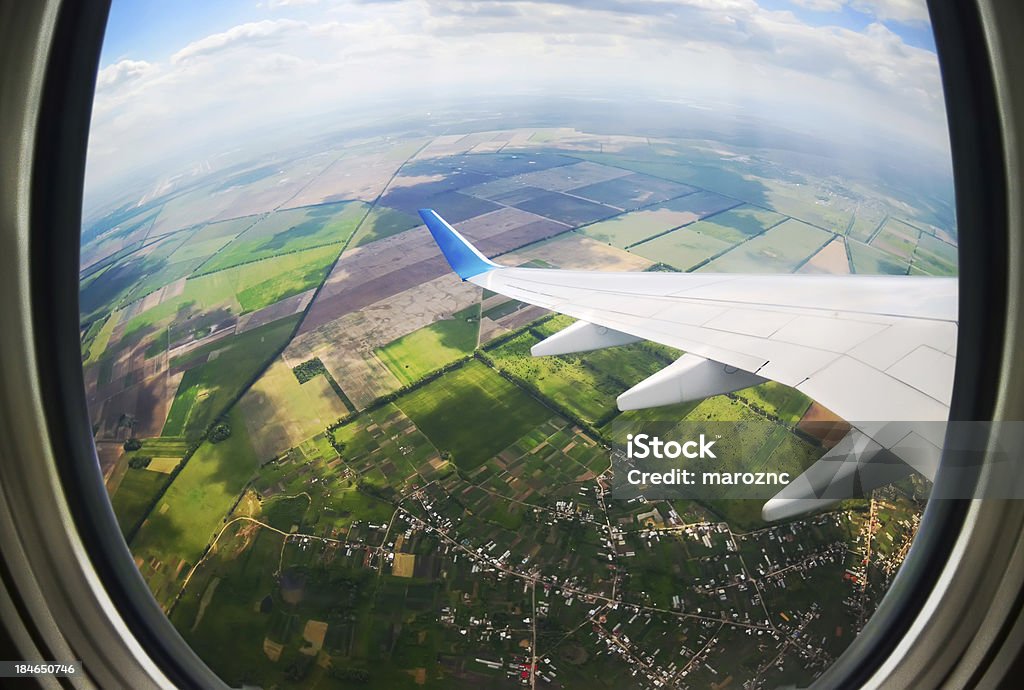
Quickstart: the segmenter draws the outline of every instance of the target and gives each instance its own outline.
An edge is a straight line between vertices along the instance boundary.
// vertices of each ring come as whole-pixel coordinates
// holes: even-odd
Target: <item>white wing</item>
[[[932,480],[938,461],[939,438],[933,458],[916,451],[912,460],[896,452],[902,435],[889,433],[876,439],[884,425],[870,424],[871,420],[946,421],[951,397],[957,334],[957,281],[952,278],[888,276],[748,275],[731,274],[618,273],[503,267],[490,262],[433,211],[420,212],[453,269],[464,279],[495,292],[580,319],[594,327],[556,335],[544,353],[591,349],[642,338],[684,350],[693,361],[677,362],[679,373],[664,370],[634,389],[684,381],[710,359],[701,393],[729,392],[728,374],[736,370],[794,387],[855,425],[866,441],[839,445],[800,478],[765,506],[765,516],[777,519],[835,501],[822,497],[826,477],[847,479],[866,463],[892,457],[892,452]],[[868,491],[876,481],[861,475],[861,487]],[[881,473],[890,482],[894,472]]]

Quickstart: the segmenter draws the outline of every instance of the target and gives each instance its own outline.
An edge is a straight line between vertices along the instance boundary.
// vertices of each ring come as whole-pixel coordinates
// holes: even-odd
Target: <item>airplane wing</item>
[[[586,351],[641,340],[654,341],[685,351],[684,357],[618,397],[619,409],[634,409],[684,401],[734,391],[771,379],[799,390],[855,426],[846,438],[764,506],[764,519],[781,519],[831,504],[855,481],[863,492],[891,482],[915,470],[934,480],[942,442],[912,422],[946,421],[951,397],[957,335],[957,279],[907,276],[856,276],[705,274],[580,271],[500,266],[489,260],[432,209],[419,212],[453,270],[463,279],[503,295],[577,318],[579,322],[533,347],[533,355]],[[901,420],[901,428],[873,420]]]

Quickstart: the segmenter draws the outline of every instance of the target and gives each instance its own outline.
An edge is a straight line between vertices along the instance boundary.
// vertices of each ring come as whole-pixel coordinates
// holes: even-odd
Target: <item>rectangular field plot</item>
[[[568,230],[568,225],[540,217],[514,207],[505,207],[457,224],[458,231],[469,240],[487,256],[495,256],[529,244],[543,240]]]
[[[690,228],[705,235],[713,237],[730,244],[741,242],[759,234],[782,222],[786,217],[773,211],[749,205],[742,205],[716,214],[711,217],[693,224]]]
[[[842,236],[838,236],[810,259],[798,271],[802,273],[843,275],[851,273],[851,268],[846,249],[846,241]]]
[[[462,193],[465,188],[487,181],[490,177],[480,173],[454,169],[449,165],[439,169],[421,169],[425,162],[416,165],[419,170],[406,170],[394,179],[390,187],[380,200],[379,206],[395,209],[415,217],[419,208],[433,208],[451,223],[458,222],[497,209],[498,205],[488,200]]]
[[[571,189],[571,194],[626,210],[631,210],[677,197],[697,191],[693,187],[646,175],[633,173],[601,182]]]
[[[525,433],[551,416],[549,411],[526,393],[478,361],[471,361],[465,365],[398,399],[395,404],[406,413],[438,449],[451,452],[455,463],[464,470],[473,469],[511,444]]]
[[[673,210],[660,205],[654,207],[628,213],[581,228],[580,232],[598,241],[606,243],[621,249],[635,245],[651,237],[697,220],[699,216],[691,212]]]
[[[186,232],[162,239],[121,258],[82,287],[79,298],[81,319],[88,320],[115,308],[123,301],[127,302],[130,295],[143,296],[138,290],[139,283],[147,283],[147,292],[174,281],[181,277],[181,266],[172,266],[168,258],[190,234]]]
[[[958,258],[957,247],[927,234],[922,234],[915,253],[913,264],[914,268],[933,275],[957,275]]]
[[[169,257],[172,262],[186,261],[199,258],[205,259],[214,254],[240,234],[259,221],[259,216],[248,216],[240,218],[207,224],[190,237]]]
[[[187,567],[196,561],[221,527],[223,518],[230,510],[242,489],[259,467],[242,418],[234,411],[227,417],[233,433],[219,444],[204,442],[173,480],[153,511],[146,518],[131,544],[133,552],[145,565],[143,573],[158,601],[167,604],[177,593],[180,579],[187,573]]]
[[[330,244],[339,244],[347,241],[366,212],[366,205],[359,202],[348,202],[280,211],[271,214],[259,221],[212,257],[200,270],[198,274],[207,274],[237,265],[299,250]]]
[[[541,395],[553,401],[556,407],[564,409],[584,420],[600,425],[617,412],[615,400],[617,395],[670,363],[671,359],[665,359],[638,345],[630,345],[610,350],[574,355],[535,358],[530,355],[529,348],[540,340],[537,334],[525,332],[491,350],[488,354],[499,369],[538,391]],[[549,326],[554,321],[560,326],[566,325],[564,320],[551,320],[542,326]],[[539,334],[546,335],[548,329],[537,328]]]
[[[341,448],[342,460],[362,478],[366,476],[370,481],[376,471],[382,472],[388,485],[399,486],[408,478],[433,480],[446,466],[445,461],[441,460],[438,451],[431,442],[395,404],[386,404],[380,408],[364,414],[332,431],[335,443]]]
[[[884,209],[863,205],[857,207],[847,229],[846,235],[861,242],[867,242],[886,220],[888,216]]]
[[[918,242],[919,231],[893,218],[889,218],[881,229],[870,242],[871,246],[884,252],[894,255],[907,262],[911,260]]]
[[[350,243],[350,247],[356,247],[403,232],[422,223],[419,217],[400,211],[384,207],[375,207],[370,211],[357,230]]]
[[[465,192],[479,198],[511,203],[508,199],[520,191],[528,189],[527,195],[535,194],[539,191],[563,191],[595,184],[629,174],[629,171],[594,163],[584,161],[568,165],[551,166],[546,169],[521,172],[466,188]],[[534,154],[524,154],[521,158],[530,158]]]
[[[546,192],[515,204],[516,207],[569,225],[575,226],[596,221],[617,214],[618,210],[614,208],[557,192]]]
[[[765,233],[739,245],[713,261],[701,267],[702,271],[740,272],[755,273],[782,273],[794,271],[809,257],[816,253],[832,239],[833,235],[823,230],[790,218]]]
[[[414,382],[429,373],[471,352],[476,348],[480,313],[479,305],[474,305],[452,315],[451,319],[446,319],[430,324],[375,350],[375,354],[402,384]]]
[[[895,256],[884,252],[871,246],[854,241],[847,241],[848,249],[853,262],[855,272],[859,274],[886,275],[904,275],[908,273],[909,268],[907,263]]]
[[[633,247],[630,251],[646,258],[669,265],[683,271],[688,271],[715,256],[729,249],[734,245],[696,230],[695,224],[674,231]]]
[[[702,219],[706,217],[740,205],[742,203],[738,200],[708,191],[701,191],[665,202],[661,207],[676,211],[693,213]]]
[[[251,380],[288,341],[298,317],[294,316],[198,348],[172,361],[172,367],[188,367],[180,383],[163,428],[163,435],[196,438],[248,384]]]
[[[258,282],[252,283],[255,276],[259,275],[268,276],[260,270],[270,268],[261,262],[240,267],[239,276],[239,284],[251,283],[237,292],[237,298],[241,308],[241,314],[252,312],[319,285],[337,256],[339,248],[336,244],[291,254],[290,269],[270,276]]]
[[[119,525],[123,534],[127,534],[144,517],[152,502],[168,480],[167,474],[149,469],[128,469],[111,499],[112,505]]]
[[[349,411],[323,375],[315,376],[301,385],[289,366],[279,357],[244,395],[239,404],[246,421],[254,447],[261,461],[266,461],[312,437]]]
[[[771,416],[777,417],[784,422],[792,424],[799,422],[812,402],[801,392],[773,381],[769,381],[761,385],[739,391],[735,394],[754,408],[765,412]]]
[[[767,205],[782,213],[840,234],[846,232],[854,215],[854,202],[829,191],[824,184],[813,180],[801,183],[795,181],[759,178],[766,189]]]

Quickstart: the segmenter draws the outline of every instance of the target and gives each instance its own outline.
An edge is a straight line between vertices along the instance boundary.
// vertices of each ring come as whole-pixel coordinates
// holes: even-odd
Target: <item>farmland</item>
[[[432,371],[470,353],[476,348],[479,326],[480,310],[477,305],[454,313],[451,318],[441,320],[410,333],[377,350],[376,353],[398,380],[404,383],[412,383]]]
[[[791,272],[832,239],[832,235],[820,229],[790,218],[782,223],[740,245],[716,259],[701,267],[700,271],[745,272],[754,273]]]
[[[351,202],[280,211],[273,213],[259,220],[220,251],[200,269],[199,276],[277,255],[329,244],[343,244],[352,236],[367,210],[363,203]]]
[[[204,443],[169,485],[131,543],[134,555],[146,562],[143,572],[159,602],[167,605],[177,593],[175,586],[185,574],[183,564],[190,566],[195,563],[221,526],[224,518],[234,504],[242,488],[258,469],[258,463],[242,417],[236,410],[227,416],[232,432],[229,438],[217,444]]]
[[[428,384],[399,399],[396,404],[437,448],[451,453],[456,464],[463,470],[472,469],[513,442],[529,428],[543,421],[550,413],[539,403],[478,361],[472,361],[446,376],[444,381]]]
[[[163,429],[163,435],[195,437],[245,391],[252,379],[286,343],[297,321],[293,316],[233,337],[226,342],[220,341],[183,355],[179,363],[182,366],[190,366],[180,384]]]
[[[801,628],[819,601],[845,601],[860,591],[838,573],[863,567],[863,502],[778,526],[760,522],[761,501],[727,494],[668,500],[618,497],[609,444],[645,423],[661,421],[682,432],[723,427],[724,468],[798,472],[825,451],[793,428],[821,414],[803,394],[774,383],[682,405],[619,413],[615,397],[681,356],[653,342],[558,357],[533,358],[528,349],[573,321],[486,291],[453,276],[415,212],[433,206],[486,254],[509,265],[608,270],[794,271],[841,272],[871,272],[956,273],[955,229],[933,214],[831,172],[827,178],[794,167],[799,156],[724,142],[592,134],[554,126],[461,133],[456,126],[444,134],[339,142],[231,167],[210,179],[187,180],[165,196],[117,209],[89,226],[82,271],[83,358],[97,440],[102,442],[114,509],[141,572],[183,636],[230,683],[269,687],[468,688],[516,686],[525,649],[537,635],[539,673],[558,675],[551,688],[640,687],[669,676],[631,677],[640,657],[692,659],[690,685],[811,680],[815,671],[789,651],[764,671],[765,647]],[[877,601],[918,505],[888,499],[879,517],[893,542],[873,551],[867,610]],[[841,652],[856,631],[856,615],[845,604],[828,613],[830,628],[814,623],[814,656],[826,660]],[[629,653],[609,652],[612,635],[630,637]],[[765,604],[753,603],[750,584],[770,593]],[[143,448],[122,454],[121,443],[136,436]],[[705,584],[712,579],[726,584],[724,598]]]

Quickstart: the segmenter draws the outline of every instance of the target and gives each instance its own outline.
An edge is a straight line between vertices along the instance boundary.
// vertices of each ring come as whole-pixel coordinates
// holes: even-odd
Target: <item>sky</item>
[[[681,98],[714,104],[742,104],[767,118],[853,142],[880,132],[941,153],[949,149],[938,64],[924,0],[217,0],[114,0],[102,53],[93,115],[87,170],[87,191],[120,180],[139,168],[155,166],[186,149],[278,123],[387,98],[407,98],[412,109],[427,95],[436,100],[466,98],[476,94],[560,93],[566,90],[607,95],[641,92],[665,99]]]

